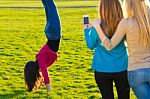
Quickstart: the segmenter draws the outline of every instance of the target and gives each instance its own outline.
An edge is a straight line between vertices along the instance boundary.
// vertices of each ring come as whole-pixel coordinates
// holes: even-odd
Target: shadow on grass
[[[94,96],[91,96],[87,99],[103,99],[101,98],[102,97],[98,98]]]
[[[23,90],[15,90],[11,93],[4,94],[6,93],[4,91],[3,94],[0,94],[0,99],[7,99],[18,98],[19,96],[24,94],[26,92]],[[24,96],[24,98],[25,98],[25,97]]]
[[[32,92],[34,93],[30,92],[33,94],[38,94],[36,97],[35,95],[33,96],[29,95],[28,97],[27,93],[31,93],[24,90],[15,90],[11,93],[4,94],[6,93],[2,94],[0,94],[0,99],[28,99],[32,98],[39,99],[41,96],[39,94],[43,95],[42,94],[44,93],[42,92],[38,91],[40,92],[34,92],[36,93]],[[49,95],[51,94],[44,94],[46,95],[42,96],[44,99],[51,99],[53,98]]]

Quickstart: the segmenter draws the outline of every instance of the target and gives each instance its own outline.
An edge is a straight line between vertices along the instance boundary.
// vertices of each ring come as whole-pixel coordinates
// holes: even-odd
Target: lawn
[[[40,0],[36,1],[9,1],[5,2],[7,1],[2,1],[0,0],[0,7],[31,7],[29,6],[34,7],[42,7],[43,6]],[[58,4],[56,5],[60,7],[63,6],[97,6],[98,5],[98,1],[65,1],[65,2],[60,0],[60,1],[55,4]]]
[[[82,16],[88,13],[93,21],[97,16],[97,8],[58,8],[61,20],[62,26],[62,34],[63,34],[61,42],[60,49],[58,53],[58,59],[56,63],[49,68],[49,74],[51,78],[51,91],[48,95],[44,85],[36,92],[30,93],[26,91],[24,82],[23,71],[24,65],[27,61],[35,59],[36,54],[40,48],[46,41],[45,35],[43,31],[45,24],[45,14],[43,8],[35,9],[34,8],[30,9],[17,9],[1,8],[0,11],[0,65],[1,69],[0,74],[0,99],[12,99],[21,98],[26,99],[37,98],[44,99],[42,98],[57,99],[98,99],[101,97],[98,88],[95,83],[94,78],[93,72],[91,69],[91,65],[92,55],[93,51],[90,51],[86,46],[83,33],[82,25]],[[36,6],[42,6],[40,2],[38,1],[33,2],[31,1],[30,5]],[[61,1],[56,3],[59,5],[68,5],[66,1],[62,3]],[[135,99],[133,92],[131,92],[131,99]],[[28,4],[18,2],[18,4],[29,6]],[[8,7],[13,4],[6,2]],[[75,5],[71,3],[73,2],[69,2],[69,5]],[[82,1],[81,4],[84,4],[85,1]],[[75,6],[78,5],[77,1]],[[96,6],[95,3],[91,4]],[[115,94],[116,97],[116,91]]]

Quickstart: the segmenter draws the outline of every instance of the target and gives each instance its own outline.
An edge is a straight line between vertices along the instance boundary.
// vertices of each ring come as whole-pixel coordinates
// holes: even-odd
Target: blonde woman
[[[129,54],[128,71],[128,77],[129,83],[138,99],[150,99],[150,11],[147,4],[149,4],[149,1],[139,0],[126,0],[126,9],[127,13],[126,13],[128,17],[124,19],[121,20],[115,33],[110,40],[107,36],[107,35],[104,34],[103,29],[100,25],[99,22],[94,22],[93,25],[96,29],[100,38],[102,41],[102,43],[101,43],[106,49],[110,51],[114,49],[121,41],[124,37],[126,34],[126,39],[128,47]]]
[[[129,99],[129,95],[130,90],[127,78],[127,74],[128,58],[125,45],[124,44],[124,40],[121,41],[118,46],[111,51],[107,51],[102,45],[99,44],[102,42],[99,37],[94,27],[89,27],[92,25],[88,24],[86,25],[84,25],[84,33],[87,46],[89,49],[94,50],[93,62],[92,63],[92,68],[94,71],[95,80],[98,87],[101,93],[103,99],[114,99],[113,84],[114,82],[117,91],[118,97],[118,99]],[[115,31],[116,31],[118,23],[120,22],[123,17],[122,9],[119,0],[101,0],[100,4],[99,5],[99,10],[102,21],[102,26],[105,31],[106,35],[110,38],[113,36]]]

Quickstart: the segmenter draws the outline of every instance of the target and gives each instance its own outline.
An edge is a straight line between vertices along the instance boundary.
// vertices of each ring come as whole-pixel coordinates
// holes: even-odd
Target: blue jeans
[[[138,99],[150,99],[150,68],[146,68],[144,69],[140,69],[132,71],[129,71],[128,74],[128,79],[130,87],[131,87]]]
[[[46,16],[46,22],[45,31],[44,29],[47,39],[50,40],[60,40],[61,36],[61,25],[58,12],[55,4],[53,0],[42,0],[43,5],[44,5]]]

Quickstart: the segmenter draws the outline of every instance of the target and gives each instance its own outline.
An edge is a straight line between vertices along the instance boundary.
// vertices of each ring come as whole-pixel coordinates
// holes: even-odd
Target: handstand
[[[42,0],[43,5],[44,5],[46,16],[46,20],[47,22],[45,28],[45,33],[48,40],[46,44],[44,44],[42,48],[40,50],[36,56],[36,60],[34,61],[30,61],[25,65],[24,72],[25,82],[27,86],[28,90],[28,91],[32,91],[36,89],[40,86],[43,79],[44,77],[44,82],[46,86],[48,92],[50,92],[50,80],[48,75],[48,71],[47,68],[53,64],[56,61],[57,57],[57,52],[59,48],[59,46],[61,35],[61,27],[59,17],[57,10],[57,9],[53,0]]]

